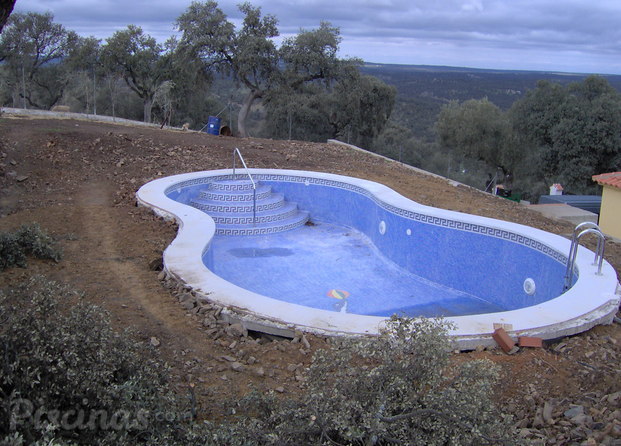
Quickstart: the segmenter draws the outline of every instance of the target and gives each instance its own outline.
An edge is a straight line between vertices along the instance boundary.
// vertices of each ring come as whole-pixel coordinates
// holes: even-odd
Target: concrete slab
[[[529,205],[528,208],[536,211],[548,218],[559,220],[567,221],[575,225],[585,222],[592,222],[597,224],[598,220],[598,215],[594,213],[564,204],[543,204]]]

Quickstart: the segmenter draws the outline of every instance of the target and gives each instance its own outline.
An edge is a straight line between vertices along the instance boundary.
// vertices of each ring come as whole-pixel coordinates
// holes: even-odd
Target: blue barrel
[[[221,118],[213,116],[209,116],[208,120],[207,133],[214,135],[220,135]]]

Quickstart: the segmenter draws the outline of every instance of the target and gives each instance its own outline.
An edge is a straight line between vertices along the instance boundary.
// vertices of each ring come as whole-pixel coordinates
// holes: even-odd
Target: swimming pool
[[[245,227],[264,227],[277,218],[288,232],[255,233],[254,229],[241,230],[236,220],[213,210],[215,221],[200,209],[199,196],[209,197],[211,184],[219,183],[228,189],[234,188],[230,170],[198,172],[159,179],[144,185],[138,192],[138,201],[162,215],[174,217],[181,225],[177,237],[164,253],[164,265],[169,274],[228,309],[232,316],[241,319],[248,328],[283,334],[298,329],[331,334],[375,334],[390,312],[445,316],[457,326],[451,333],[462,349],[490,343],[494,323],[510,324],[514,334],[540,336],[548,339],[585,330],[599,323],[609,323],[618,308],[617,279],[614,269],[605,262],[600,276],[592,263],[593,253],[581,247],[577,255],[574,286],[562,295],[565,266],[570,242],[562,237],[521,225],[424,206],[408,199],[380,184],[360,179],[316,172],[251,169],[252,176],[262,188],[296,203],[316,226],[306,226],[289,205],[280,217],[271,216],[267,208],[274,206],[267,193],[261,196],[266,209],[257,214],[262,223]],[[301,248],[305,244],[316,245],[332,236],[337,240],[347,234],[349,238],[374,256],[373,265],[382,264],[387,268],[374,275],[364,272],[365,262],[341,262],[340,269],[333,267],[335,257],[329,247],[310,253]],[[336,278],[346,278],[350,269],[360,269],[363,276],[344,285],[334,279],[325,279],[314,285],[300,272],[312,277],[315,265],[328,261],[328,270],[337,271]],[[467,296],[476,304],[456,312],[447,304]],[[366,296],[373,295],[385,308],[361,305]],[[345,242],[339,249],[345,254],[354,253],[354,261],[363,256]],[[403,283],[412,293],[397,296],[394,283]],[[417,295],[423,298],[409,305],[407,299]],[[428,299],[437,290],[440,298]],[[242,200],[238,194],[226,200]],[[305,290],[310,290],[310,296],[301,296]],[[376,283],[381,285],[372,289],[368,286]]]

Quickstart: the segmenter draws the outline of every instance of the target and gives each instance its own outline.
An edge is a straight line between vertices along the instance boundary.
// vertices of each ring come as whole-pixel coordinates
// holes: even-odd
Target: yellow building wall
[[[604,233],[613,237],[621,239],[621,189],[604,185],[602,195],[602,201],[599,220],[599,226]]]

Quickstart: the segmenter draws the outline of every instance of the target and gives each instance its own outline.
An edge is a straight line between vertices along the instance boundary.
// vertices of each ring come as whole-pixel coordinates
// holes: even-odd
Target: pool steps
[[[199,192],[198,196],[190,201],[190,205],[205,212],[213,218],[216,225],[216,235],[260,235],[280,232],[296,228],[305,224],[309,218],[308,212],[299,210],[296,203],[287,202],[282,194],[272,192],[271,186],[256,183],[256,217],[253,211],[254,204],[253,195],[253,184],[249,179],[221,180],[208,183],[204,189]]]
[[[249,183],[250,188],[246,190],[235,189],[229,190],[204,190],[199,193],[199,198],[210,201],[218,201],[226,200],[236,202],[253,202],[252,184]],[[256,191],[256,201],[265,199],[271,196],[272,192],[270,186],[258,185]]]

